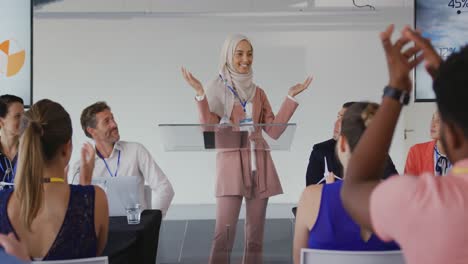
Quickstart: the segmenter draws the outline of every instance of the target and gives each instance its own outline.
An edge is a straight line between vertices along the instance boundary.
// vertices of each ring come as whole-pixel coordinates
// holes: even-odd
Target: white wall
[[[193,91],[184,82],[179,72],[180,66],[186,66],[204,82],[215,76],[219,53],[223,40],[229,32],[242,32],[252,38],[255,52],[254,69],[256,82],[266,90],[273,108],[277,111],[290,86],[303,80],[309,73],[316,77],[310,89],[298,97],[301,104],[291,121],[299,123],[291,152],[278,152],[273,154],[285,194],[273,197],[271,203],[296,203],[305,183],[305,173],[311,148],[313,144],[330,138],[336,114],[342,103],[351,100],[373,100],[379,102],[383,87],[388,82],[383,53],[377,34],[387,22],[402,24],[411,22],[411,10],[392,21],[385,21],[379,24],[353,25],[351,20],[349,24],[334,26],[330,24],[321,27],[319,23],[308,24],[308,20],[318,19],[311,16],[292,21],[243,17],[211,16],[143,16],[137,17],[113,15],[98,16],[88,15],[70,17],[41,15],[35,19],[34,46],[34,101],[47,97],[62,103],[73,118],[75,150],[72,159],[77,160],[80,146],[86,139],[79,125],[79,116],[84,107],[98,100],[105,100],[110,104],[118,122],[122,139],[141,142],[148,148],[170,179],[175,189],[174,204],[214,204],[215,153],[167,153],[163,151],[157,123],[193,123],[197,121],[197,117]],[[403,167],[404,157],[403,129],[400,125],[391,154],[399,170]],[[362,13],[356,13],[358,20]]]

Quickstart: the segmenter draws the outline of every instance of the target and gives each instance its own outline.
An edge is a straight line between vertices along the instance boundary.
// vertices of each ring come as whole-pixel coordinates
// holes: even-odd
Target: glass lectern
[[[284,124],[253,124],[245,125],[223,124],[159,124],[163,141],[165,151],[207,151],[227,149],[244,149],[271,150],[290,150],[296,128],[296,123],[288,123]]]

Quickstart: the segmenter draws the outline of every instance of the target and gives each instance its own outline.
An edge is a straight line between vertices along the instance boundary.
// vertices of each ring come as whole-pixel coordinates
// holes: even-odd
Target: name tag
[[[253,131],[253,122],[252,118],[248,117],[246,118],[241,120],[240,123],[240,131]]]

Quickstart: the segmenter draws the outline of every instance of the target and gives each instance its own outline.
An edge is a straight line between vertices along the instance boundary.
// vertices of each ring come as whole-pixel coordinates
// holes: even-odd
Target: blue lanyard
[[[5,164],[7,168],[5,169],[0,161],[0,167],[3,173],[3,177],[1,181],[10,180],[12,181],[14,179],[10,179],[11,177],[10,175],[14,176],[16,173],[17,161],[13,166],[12,163],[6,156],[3,156]],[[15,155],[15,158],[12,160],[15,161],[16,157]],[[8,167],[8,162],[11,165],[9,166]],[[8,178],[6,177],[9,176]]]
[[[436,173],[435,169],[437,168],[438,164],[437,165],[440,156],[442,156],[439,151],[437,147],[437,145],[435,145],[434,150],[434,170]],[[450,169],[452,166],[450,162],[447,157],[447,166],[446,170]],[[442,174],[441,176],[443,176]]]
[[[221,74],[219,74],[220,79],[224,82],[225,86],[237,97],[242,107],[244,112],[246,113],[246,106],[249,100],[243,101],[242,100],[237,92],[234,88],[229,85],[228,86],[227,80],[223,78]]]
[[[1,162],[0,163],[0,167],[3,173],[7,172],[6,171]],[[4,160],[5,160],[5,159],[4,158]],[[6,162],[5,163],[6,165]],[[8,167],[8,166],[7,165],[7,167]]]
[[[117,167],[115,171],[115,174],[112,173],[110,169],[108,164],[100,152],[97,150],[96,152],[98,156],[102,159],[105,164],[106,167],[111,177],[116,177],[117,175],[118,170],[120,165],[120,157],[121,151],[119,150],[118,154]]]

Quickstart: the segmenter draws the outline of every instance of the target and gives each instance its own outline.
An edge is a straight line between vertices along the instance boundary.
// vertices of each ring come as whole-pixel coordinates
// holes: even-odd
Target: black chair
[[[142,212],[140,224],[134,225],[128,225],[126,216],[112,217],[109,218],[109,230],[108,241],[103,253],[109,257],[109,264],[134,263],[152,264],[156,263],[157,252],[162,215],[160,210],[146,210]]]

